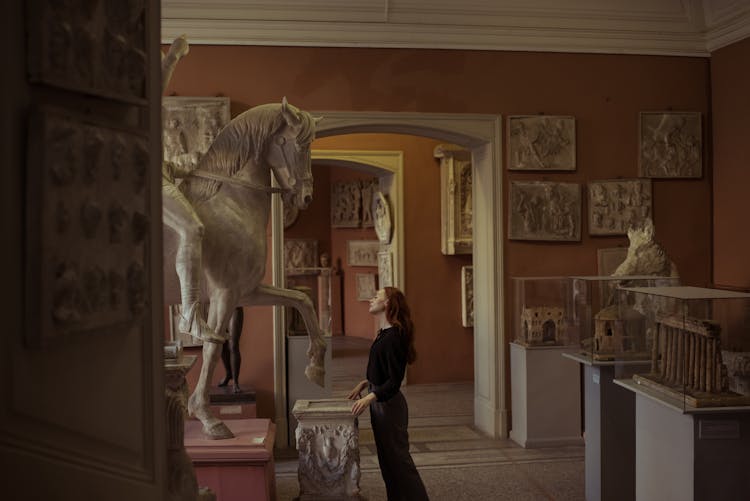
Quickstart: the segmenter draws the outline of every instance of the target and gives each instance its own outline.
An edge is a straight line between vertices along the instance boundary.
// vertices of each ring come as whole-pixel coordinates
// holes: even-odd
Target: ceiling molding
[[[184,33],[193,44],[347,47],[416,48],[639,54],[706,57],[716,48],[750,36],[750,0],[602,0],[593,3],[589,0],[567,0],[564,6],[557,0],[467,0],[457,9],[455,0],[433,0],[428,4],[422,0],[279,0],[274,3],[255,0],[225,0],[221,3],[202,0],[162,1],[162,36],[165,44]]]

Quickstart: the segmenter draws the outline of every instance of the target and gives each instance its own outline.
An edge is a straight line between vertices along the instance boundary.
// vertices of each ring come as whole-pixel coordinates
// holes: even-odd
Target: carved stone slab
[[[285,266],[288,271],[299,268],[308,268],[317,267],[318,261],[318,241],[314,239],[285,239],[284,244]]]
[[[149,214],[146,180],[149,163],[149,152],[146,138],[130,131],[113,128],[95,121],[51,108],[43,108],[32,113],[29,126],[29,138],[27,198],[29,273],[27,287],[29,310],[26,334],[29,345],[36,346],[53,342],[78,333],[108,331],[119,325],[129,325],[140,317],[147,304],[147,277],[149,273],[145,259],[148,242]]]
[[[702,174],[702,137],[701,114],[697,112],[641,112],[640,116],[639,129],[639,176],[653,178],[700,178]]]
[[[470,152],[462,148],[451,145],[438,145],[434,151],[434,156],[440,159],[441,197],[441,250],[444,255],[472,254],[472,226],[473,218],[472,195],[472,169]]]
[[[580,241],[581,227],[581,206],[580,185],[573,183],[564,183],[533,181],[527,182],[513,181],[510,186],[509,233],[509,238],[513,240],[576,241]]]
[[[571,116],[509,116],[508,121],[508,170],[576,170],[576,141],[575,118]]]
[[[360,474],[359,449],[359,433],[356,419],[351,414],[352,401],[340,399],[324,399],[320,400],[298,400],[295,404],[292,412],[298,423],[296,431],[296,442],[299,455],[298,475],[300,488],[299,500],[303,501],[308,500],[336,499],[356,500],[361,499],[359,486]]]
[[[390,205],[386,196],[382,192],[378,191],[374,195],[372,205],[372,212],[374,216],[374,228],[380,242],[386,245],[390,243],[392,235],[392,219]]]
[[[379,284],[380,288],[393,286],[393,262],[392,253],[389,251],[382,251],[377,254],[378,262],[378,268]]]
[[[473,283],[473,266],[463,266],[461,269],[461,301],[462,323],[463,327],[473,327],[474,323]]]
[[[651,217],[652,211],[652,196],[651,181],[647,179],[616,180],[596,181],[588,184],[589,228],[590,235],[613,235],[626,234],[629,227],[640,226],[647,217]]]
[[[356,228],[360,226],[361,218],[362,195],[359,181],[350,181],[348,182],[339,182],[333,183],[331,193],[331,226],[334,228]]]
[[[368,301],[375,296],[377,290],[376,279],[376,275],[371,273],[355,273],[356,291],[357,301]]]
[[[148,67],[146,47],[147,28],[146,17],[148,0],[91,0],[80,2],[29,0],[28,11],[29,48],[28,63],[31,80],[79,92],[145,105],[146,99],[146,71]]]
[[[378,190],[379,186],[379,182],[377,178],[365,180],[360,182],[362,206],[362,227],[373,227],[375,223],[374,218],[373,203],[375,194]]]
[[[378,260],[377,255],[379,251],[379,242],[376,240],[351,240],[347,242],[347,264],[350,266],[365,266],[378,267]]]
[[[190,159],[192,153],[205,154],[220,131],[230,120],[230,100],[226,97],[164,97],[162,101],[163,143],[163,159],[187,165],[193,162],[185,159]]]

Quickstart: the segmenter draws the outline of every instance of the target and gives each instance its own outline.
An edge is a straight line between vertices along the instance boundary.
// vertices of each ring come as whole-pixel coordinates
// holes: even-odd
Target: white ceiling
[[[167,43],[184,32],[193,44],[378,47],[508,50],[676,55],[681,56],[708,56],[713,50],[750,36],[750,0],[215,0],[162,0],[162,39]]]

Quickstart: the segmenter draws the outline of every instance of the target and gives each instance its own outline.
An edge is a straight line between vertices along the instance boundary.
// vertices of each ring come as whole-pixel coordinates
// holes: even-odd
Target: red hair
[[[414,345],[414,325],[410,314],[410,310],[404,294],[398,289],[394,287],[385,287],[384,290],[387,302],[385,313],[387,321],[392,325],[398,327],[401,333],[406,337],[407,343],[407,362],[410,364],[416,360],[416,351]]]

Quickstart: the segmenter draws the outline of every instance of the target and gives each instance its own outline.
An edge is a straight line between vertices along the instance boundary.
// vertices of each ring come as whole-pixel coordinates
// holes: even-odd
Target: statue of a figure
[[[180,283],[181,297],[181,315],[177,327],[180,332],[188,334],[205,341],[222,343],[224,338],[216,334],[206,323],[201,312],[200,299],[200,278],[202,267],[202,240],[204,232],[203,223],[191,204],[177,186],[176,179],[188,177],[198,164],[197,153],[178,155],[174,160],[162,162],[163,219],[165,223],[177,233],[178,239],[176,260],[175,264]],[[188,43],[184,35],[175,39],[168,51],[162,58],[162,94],[166,89],[177,62],[189,52]]]
[[[237,307],[230,318],[227,330],[229,336],[227,341],[222,348],[222,360],[225,370],[225,376],[218,386],[223,387],[228,385],[229,381],[233,381],[233,389],[234,393],[240,393],[241,389],[239,385],[239,375],[241,363],[241,353],[239,345],[243,325],[244,315],[243,307]]]

